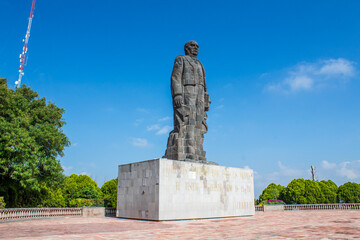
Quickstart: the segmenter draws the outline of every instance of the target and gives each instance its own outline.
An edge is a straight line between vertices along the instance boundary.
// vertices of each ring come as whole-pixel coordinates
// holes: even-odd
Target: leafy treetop
[[[106,182],[105,182],[101,188],[101,190],[103,194],[105,207],[116,207],[117,199],[117,190],[118,178],[110,180]]]
[[[275,183],[270,183],[263,191],[261,195],[259,197],[259,202],[262,203],[266,202],[267,200],[274,199],[278,199],[280,195],[280,193],[285,187],[279,184],[280,185],[276,185]]]
[[[360,184],[355,183],[351,182],[347,182],[339,187],[338,190],[338,199],[340,203],[359,203],[360,201]]]
[[[73,199],[81,198],[84,199],[98,199],[102,198],[102,193],[96,182],[86,175],[81,175],[73,174],[68,177],[65,180],[64,194],[65,198],[69,201]]]
[[[66,124],[63,119],[64,109],[58,107],[53,103],[49,102],[47,103],[45,98],[39,98],[38,93],[29,88],[24,85],[16,90],[9,89],[5,79],[1,78],[0,81],[0,184],[0,195],[4,195],[6,202],[10,203],[9,206],[13,206],[19,194],[19,189],[40,192],[44,183],[49,187],[55,186],[62,182],[63,174],[63,170],[57,157],[64,155],[64,148],[70,145],[70,141],[61,129]]]

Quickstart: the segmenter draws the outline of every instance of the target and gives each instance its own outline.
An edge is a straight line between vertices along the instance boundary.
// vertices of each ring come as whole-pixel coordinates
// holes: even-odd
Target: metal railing
[[[360,203],[339,203],[337,204],[311,204],[291,205],[284,205],[284,209],[285,211],[304,210],[360,210]]]
[[[333,204],[299,204],[287,205],[283,205],[284,207],[284,211],[294,211],[313,210],[360,210],[360,203],[337,203]],[[264,211],[264,205],[256,205],[255,207],[255,211]]]
[[[264,211],[264,206],[262,205],[256,205],[255,207],[255,211]]]
[[[0,222],[2,221],[13,220],[25,219],[44,218],[55,217],[76,216],[82,216],[82,209],[83,208],[80,207],[76,208],[16,208],[0,209]]]
[[[27,219],[47,218],[56,217],[81,217],[83,214],[83,207],[77,207],[75,208],[14,208],[0,209],[0,222],[9,221],[13,221]],[[337,204],[302,204],[288,205],[284,205],[284,211],[292,211],[315,210],[360,210],[360,203],[339,203]],[[105,207],[105,217],[116,217],[116,207]],[[264,211],[264,205],[255,205],[255,211]]]
[[[116,207],[106,207],[105,210],[105,217],[116,217]]]

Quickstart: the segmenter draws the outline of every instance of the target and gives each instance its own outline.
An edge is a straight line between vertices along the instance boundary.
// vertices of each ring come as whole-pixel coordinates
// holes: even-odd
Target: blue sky
[[[347,181],[360,182],[360,17],[360,1],[354,1],[217,1],[151,1],[37,0],[29,44],[28,59],[22,83],[31,87],[44,97],[66,110],[64,117],[67,124],[64,130],[72,142],[61,161],[66,173],[86,173],[101,184],[117,176],[117,165],[162,157],[166,147],[168,133],[172,127],[172,111],[170,87],[170,77],[175,57],[182,53],[185,41],[196,40],[200,46],[199,58],[205,66],[208,88],[212,101],[208,117],[209,132],[205,136],[204,146],[208,160],[227,166],[252,168],[255,172],[255,188],[256,196],[271,182],[286,185],[294,178],[310,178],[310,165],[316,166],[318,179],[331,179],[339,185]],[[0,76],[7,78],[9,87],[13,88],[18,76],[19,58],[32,0],[0,0],[0,32]]]

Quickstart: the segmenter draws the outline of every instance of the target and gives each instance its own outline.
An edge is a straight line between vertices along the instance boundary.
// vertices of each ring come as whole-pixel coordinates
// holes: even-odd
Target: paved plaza
[[[215,219],[159,222],[143,221],[100,217],[102,218],[65,218],[34,220],[0,223],[0,239],[57,239],[84,239],[88,240],[97,239],[209,239],[360,239],[360,211],[290,211],[288,212],[257,212],[255,216],[251,217],[246,217]]]

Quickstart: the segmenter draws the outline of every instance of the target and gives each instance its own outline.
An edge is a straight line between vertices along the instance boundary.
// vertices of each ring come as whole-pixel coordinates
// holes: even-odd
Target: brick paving
[[[289,212],[257,212],[255,216],[251,217],[180,221],[156,222],[133,220],[114,218],[60,218],[0,223],[0,239],[16,239],[29,240],[44,239],[48,240],[71,239],[101,240],[122,239],[323,239],[360,239],[360,211],[291,211]]]

